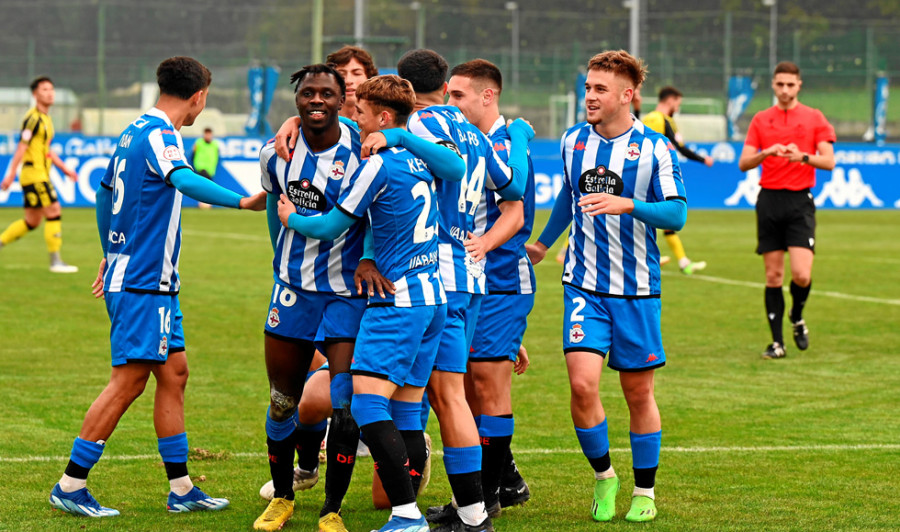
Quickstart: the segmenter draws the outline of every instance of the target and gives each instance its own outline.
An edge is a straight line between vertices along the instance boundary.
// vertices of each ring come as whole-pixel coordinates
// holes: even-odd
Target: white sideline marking
[[[741,446],[727,447],[723,446],[701,447],[662,447],[661,452],[666,453],[736,453],[759,452],[829,452],[853,450],[900,450],[900,444],[823,444],[819,445],[772,446]],[[50,456],[4,457],[0,456],[0,463],[57,462],[63,462],[68,460],[69,456]],[[580,449],[574,447],[561,449],[514,449],[515,454],[582,454]],[[100,460],[123,461],[160,459],[159,454],[142,454],[138,455],[105,455]],[[265,458],[267,454],[260,452],[239,452],[228,454],[225,460],[232,458]],[[610,448],[612,453],[631,453],[630,448]],[[440,450],[435,450],[432,455],[439,456],[443,454]]]
[[[865,296],[861,296],[830,291],[814,290],[811,295],[822,296],[855,301],[900,306],[900,299],[888,299]],[[756,282],[743,281],[711,276],[699,274],[694,274],[686,277],[692,279],[722,284],[747,287],[760,289],[765,288],[765,284]],[[661,272],[665,276],[671,276],[680,275],[673,272]],[[789,287],[782,287],[785,293],[789,292]]]

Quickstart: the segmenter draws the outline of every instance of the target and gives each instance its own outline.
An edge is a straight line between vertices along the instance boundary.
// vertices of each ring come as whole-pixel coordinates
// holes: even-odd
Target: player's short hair
[[[416,100],[415,92],[410,82],[396,75],[382,75],[368,79],[356,88],[356,100],[366,100],[369,104],[377,107],[391,109],[395,112],[394,122],[398,125],[404,124],[413,110]]]
[[[445,59],[438,53],[428,49],[418,49],[409,51],[401,57],[397,64],[397,68],[399,76],[409,81],[416,93],[428,93],[433,92],[441,88],[445,81],[449,66]]]
[[[450,72],[450,76],[460,76],[485,82],[495,87],[498,93],[502,91],[502,75],[500,69],[494,64],[489,61],[482,59],[475,59],[455,66]]]
[[[319,63],[320,64],[309,65],[305,66],[291,75],[290,83],[295,86],[295,95],[298,90],[303,80],[309,75],[324,74],[330,75],[334,77],[340,88],[341,95],[346,96],[346,85],[342,76],[337,72],[333,66],[327,64]]]
[[[355,59],[363,66],[367,79],[379,75],[378,70],[370,53],[362,48],[349,45],[347,45],[329,54],[326,58],[326,63],[338,67],[342,66]]]
[[[161,94],[173,96],[186,100],[199,91],[208,88],[211,83],[211,72],[197,60],[189,57],[177,56],[165,60],[160,63],[156,71],[157,81]]]
[[[53,81],[47,76],[39,76],[33,80],[30,84],[30,88],[32,92],[35,92],[41,83],[46,82],[53,84]]]
[[[639,87],[643,82],[647,73],[647,69],[645,63],[640,58],[636,58],[623,50],[610,50],[595,55],[590,60],[588,66],[588,70],[598,70],[611,72],[627,79],[631,82],[634,88]]]
[[[662,102],[670,98],[680,98],[684,96],[679,90],[672,86],[665,86],[659,90],[658,95],[658,101]]]
[[[208,127],[204,128],[204,133],[212,133],[213,131],[211,127]]]
[[[799,79],[800,75],[800,70],[798,66],[794,63],[789,61],[782,61],[776,65],[773,76],[780,73],[795,74]]]

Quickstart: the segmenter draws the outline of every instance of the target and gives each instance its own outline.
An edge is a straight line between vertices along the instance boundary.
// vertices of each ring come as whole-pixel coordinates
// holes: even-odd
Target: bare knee
[[[30,231],[36,228],[40,225],[42,219],[42,215],[41,211],[37,210],[30,210],[26,209],[23,217]]]
[[[783,285],[784,275],[783,271],[766,271],[766,286],[779,286]]]
[[[597,385],[594,381],[586,379],[571,379],[570,384],[572,405],[585,409],[591,407],[599,401],[599,390]]]
[[[809,272],[792,272],[792,281],[796,284],[802,287],[806,287],[810,285],[811,281],[811,276]]]
[[[270,387],[270,417],[276,421],[283,421],[292,415],[297,408],[298,400],[295,396],[281,392],[274,387]]]

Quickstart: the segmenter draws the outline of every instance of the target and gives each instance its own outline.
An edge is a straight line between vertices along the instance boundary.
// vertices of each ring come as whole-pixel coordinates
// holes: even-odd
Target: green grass
[[[762,261],[753,254],[755,231],[753,212],[692,211],[682,237],[690,256],[710,262],[704,276],[686,277],[665,267],[663,324],[668,366],[657,373],[657,398],[663,415],[664,441],[657,486],[658,520],[646,526],[623,522],[632,485],[626,407],[612,372],[603,379],[601,393],[608,413],[613,464],[623,479],[616,520],[606,525],[590,521],[591,470],[578,448],[568,411],[567,381],[560,345],[562,314],[560,266],[551,259],[537,267],[540,288],[526,339],[533,367],[513,382],[517,431],[512,446],[534,497],[526,506],[509,510],[496,524],[502,531],[575,530],[896,530],[900,420],[895,411],[900,398],[900,305],[899,213],[820,211],[813,293],[805,316],[811,328],[811,348],[802,354],[789,342],[787,359],[765,362],[759,356],[768,340],[761,287],[713,282],[717,279],[762,283]],[[262,215],[221,210],[184,212],[185,246],[181,261],[184,288],[181,296],[191,372],[186,409],[191,447],[226,453],[223,459],[191,459],[190,472],[211,495],[229,497],[233,505],[222,513],[170,516],[164,509],[167,486],[152,427],[152,383],[122,419],[89,483],[101,503],[121,510],[122,516],[95,521],[50,510],[47,494],[60,475],[86,410],[109,376],[108,321],[103,305],[89,296],[100,253],[91,210],[66,209],[64,258],[83,269],[71,276],[49,275],[40,230],[0,252],[1,315],[0,339],[0,530],[247,530],[265,506],[256,493],[268,476],[263,419],[268,397],[261,334],[271,287],[270,250]],[[388,514],[372,510],[369,495],[372,461],[361,459],[344,508],[346,524],[352,532],[381,527]],[[315,530],[322,486],[298,494],[297,513],[284,530]],[[420,507],[445,503],[450,493],[438,458],[431,484],[420,501]],[[0,227],[20,216],[17,209],[0,210]],[[857,301],[825,293],[873,297],[880,301]],[[117,456],[150,455],[145,459],[117,460]],[[433,416],[429,431],[438,439]]]

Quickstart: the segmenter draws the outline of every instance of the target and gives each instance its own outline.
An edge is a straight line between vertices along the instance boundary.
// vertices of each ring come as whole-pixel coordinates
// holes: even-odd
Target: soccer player
[[[228,207],[263,210],[266,196],[261,193],[247,199],[216,185],[193,172],[186,162],[180,128],[192,124],[205,106],[211,76],[206,67],[190,57],[173,57],[162,62],[156,72],[161,95],[155,107],[130,124],[122,134],[97,194],[97,222],[104,255],[94,286],[95,297],[104,297],[111,322],[112,373],[108,385],[90,407],[74,444],[66,472],[50,493],[50,505],[66,512],[93,517],[116,516],[119,511],[101,506],[86,488],[87,475],[100,458],[119,419],[142,392],[152,373],[157,382],[154,406],[154,421],[159,448],[171,488],[166,505],[170,513],[222,509],[230,503],[226,499],[212,498],[193,485],[187,471],[188,443],[185,431],[183,402],[188,370],[178,293],[180,288],[178,269],[181,246],[181,202],[183,193],[197,200]]]
[[[50,146],[54,133],[53,123],[48,113],[55,100],[54,84],[49,77],[41,76],[32,81],[30,86],[36,105],[26,113],[18,145],[7,174],[0,184],[0,189],[7,191],[15,179],[20,162],[24,161],[19,178],[24,197],[24,218],[11,223],[0,235],[0,248],[14,242],[39,225],[42,218],[46,219],[44,235],[50,258],[50,271],[54,273],[74,273],[78,271],[78,267],[67,264],[61,259],[60,250],[62,245],[61,210],[56,191],[50,180],[51,163],[72,180],[77,180],[77,173],[66,166]]]
[[[607,51],[593,56],[588,65],[585,102],[587,122],[573,126],[562,136],[561,149],[564,165],[564,182],[548,222],[538,241],[527,250],[536,265],[570,222],[569,248],[562,278],[564,286],[564,311],[563,344],[571,391],[571,413],[581,448],[594,470],[595,483],[591,513],[596,521],[610,521],[615,514],[615,497],[620,485],[610,460],[606,417],[598,392],[604,357],[608,357],[608,367],[617,371],[630,414],[630,433],[635,485],[627,521],[648,521],[655,518],[654,488],[661,443],[660,415],[654,396],[654,370],[666,364],[660,329],[660,275],[656,228],[679,230],[686,221],[686,201],[677,158],[664,137],[633,118],[628,109],[634,92],[646,76],[643,62],[623,51]]]
[[[474,215],[485,188],[493,190],[506,200],[520,201],[527,181],[527,142],[535,133],[525,121],[517,120],[508,128],[512,143],[509,166],[498,157],[487,137],[466,120],[458,108],[443,105],[447,88],[446,77],[449,65],[437,52],[422,49],[408,52],[398,61],[398,74],[411,82],[416,94],[416,108],[407,125],[410,132],[422,138],[448,147],[461,154],[467,165],[466,175],[463,181],[436,180],[440,218],[439,231],[441,275],[448,298],[447,318],[428,388],[428,397],[440,423],[445,466],[464,530],[492,530],[491,520],[485,509],[481,483],[481,448],[476,424],[465,398],[464,384],[468,355],[482,295],[486,292],[483,257],[475,257],[466,250],[465,241],[474,229]],[[457,520],[434,530],[456,530],[459,524]]]
[[[364,81],[378,75],[378,70],[371,55],[365,50],[359,47],[347,45],[329,54],[326,58],[326,63],[332,65],[344,79],[346,87],[346,100],[340,111],[340,115],[355,122],[356,104],[356,88]]]
[[[279,204],[279,216],[284,225],[311,237],[330,238],[367,216],[371,225],[375,262],[394,287],[384,298],[371,298],[362,323],[352,365],[354,396],[351,408],[366,438],[392,508],[391,518],[381,531],[425,532],[430,528],[416,505],[416,487],[410,473],[425,464],[425,445],[420,416],[421,398],[429,378],[446,316],[447,300],[438,270],[438,211],[433,177],[429,169],[444,163],[427,163],[403,148],[393,148],[373,155],[362,164],[332,210],[325,217],[301,217],[283,195]],[[357,92],[357,118],[363,139],[380,129],[403,127],[417,100],[410,84],[396,76],[379,76],[359,85]],[[458,158],[444,149],[432,144],[432,151],[443,157]]]
[[[531,234],[534,218],[534,180],[533,167],[529,155],[527,185],[521,201],[505,201],[491,191],[483,195],[475,220],[476,234],[483,235],[466,242],[470,253],[480,254],[487,249],[486,282],[488,293],[483,299],[469,356],[468,390],[468,401],[476,420],[482,447],[482,482],[487,509],[500,503],[501,475],[508,466],[515,481],[503,491],[508,495],[507,505],[524,503],[530,496],[529,488],[512,464],[510,447],[514,426],[511,396],[511,376],[515,368],[527,322],[527,317],[534,304],[535,276],[524,246]],[[495,65],[483,59],[477,59],[455,66],[451,71],[448,86],[448,104],[458,107],[469,121],[490,138],[493,149],[504,161],[508,160],[510,141],[504,117],[499,113],[499,99],[502,89],[502,74]]]
[[[676,148],[681,154],[690,160],[703,163],[709,168],[715,163],[711,156],[702,156],[685,146],[673,117],[675,113],[679,111],[683,96],[679,90],[671,86],[665,86],[658,92],[658,102],[655,110],[647,114],[642,121],[648,127],[655,131],[664,135]],[[667,230],[664,232],[665,238],[676,259],[682,273],[689,275],[706,268],[706,261],[693,262],[687,257],[681,239],[675,231]]]
[[[810,190],[815,184],[815,169],[832,170],[835,165],[833,144],[836,138],[834,129],[819,110],[801,104],[797,98],[802,85],[799,67],[792,62],[780,62],[774,70],[772,85],[777,100],[774,106],[755,115],[751,122],[739,161],[739,167],[743,172],[762,165],[761,188],[756,206],[758,246],[757,253],[763,256],[766,277],[765,308],[773,340],[762,356],[767,359],[782,358],[786,355],[782,331],[785,303],[782,288],[784,276],[784,257],[786,251],[790,257],[791,275],[790,291],[793,300],[790,316],[795,344],[801,351],[809,348],[808,328],[802,315],[811,287],[811,276],[815,247],[815,204]]]
[[[212,128],[208,127],[204,129],[203,136],[195,141],[192,148],[191,163],[197,173],[211,180],[214,179],[218,165],[220,153],[220,147],[218,141],[214,140]],[[203,209],[209,209],[211,205],[201,202],[198,206]]]

